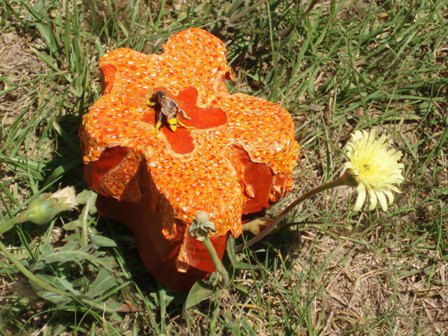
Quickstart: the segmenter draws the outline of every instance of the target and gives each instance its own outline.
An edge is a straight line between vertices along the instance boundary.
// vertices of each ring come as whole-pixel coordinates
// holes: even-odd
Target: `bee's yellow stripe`
[[[177,130],[178,122],[177,118],[171,118],[167,120],[168,125],[170,129],[174,132]]]

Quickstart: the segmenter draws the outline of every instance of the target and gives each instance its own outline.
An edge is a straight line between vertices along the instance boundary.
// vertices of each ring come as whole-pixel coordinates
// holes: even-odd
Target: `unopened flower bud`
[[[61,212],[75,208],[78,204],[75,191],[73,187],[67,187],[52,194],[46,193],[40,195],[33,199],[24,213],[26,220],[38,225],[43,225],[51,221],[55,216]]]
[[[214,223],[209,220],[209,217],[207,212],[203,211],[198,211],[192,225],[189,227],[189,231],[191,235],[200,241],[203,241],[208,238],[208,234],[210,233],[214,233],[215,231],[215,227]]]

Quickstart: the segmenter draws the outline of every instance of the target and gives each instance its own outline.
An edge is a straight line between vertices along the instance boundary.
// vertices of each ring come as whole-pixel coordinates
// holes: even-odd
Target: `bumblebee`
[[[189,120],[191,119],[178,105],[174,100],[167,96],[168,95],[164,92],[160,90],[154,93],[146,102],[147,105],[155,108],[157,116],[157,119],[155,127],[157,131],[162,127],[162,123],[166,122],[169,128],[174,132],[176,131],[178,126],[189,128],[185,125],[177,118],[179,113],[184,119]]]

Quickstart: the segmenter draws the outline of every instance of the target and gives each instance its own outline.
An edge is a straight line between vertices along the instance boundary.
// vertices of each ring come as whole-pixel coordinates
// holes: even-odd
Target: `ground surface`
[[[338,175],[344,158],[342,150],[352,130],[374,128],[389,135],[394,146],[403,152],[405,184],[389,212],[351,212],[355,196],[346,187],[327,192],[299,207],[284,221],[285,229],[237,257],[259,268],[237,271],[231,287],[192,310],[186,319],[181,312],[182,296],[170,294],[153,281],[138,258],[129,231],[117,224],[83,212],[89,240],[84,241],[83,231],[73,223],[81,214],[77,211],[62,214],[48,226],[19,225],[0,238],[10,252],[39,278],[74,295],[68,300],[33,287],[11,262],[0,254],[0,333],[7,335],[118,335],[168,334],[179,335],[448,335],[448,159],[447,155],[448,117],[448,3],[444,1],[256,1],[161,1],[33,1],[7,0],[0,2],[0,222],[16,215],[36,192],[57,190],[58,186],[75,185],[79,193],[83,190],[80,153],[76,132],[81,116],[100,94],[98,60],[105,51],[123,46],[149,53],[158,52],[160,46],[173,32],[189,27],[203,27],[226,42],[229,60],[237,82],[229,84],[232,90],[262,96],[286,106],[294,118],[302,152],[295,175],[295,191],[270,211],[275,213],[296,196]],[[94,300],[93,306],[75,300],[84,293]],[[101,311],[104,306],[121,311],[114,314]]]

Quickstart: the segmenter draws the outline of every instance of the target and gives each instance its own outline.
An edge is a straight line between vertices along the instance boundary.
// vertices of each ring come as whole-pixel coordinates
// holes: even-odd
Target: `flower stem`
[[[225,268],[217,254],[215,249],[212,243],[208,237],[206,239],[202,241],[202,242],[206,248],[211,259],[217,271],[221,276],[221,283],[222,287],[226,287],[229,282],[229,277],[227,272]]]
[[[239,245],[235,247],[235,252],[240,252],[243,248],[251,246],[256,243],[262,239],[274,230],[284,217],[296,206],[305,200],[325,190],[344,185],[353,185],[349,175],[346,173],[341,176],[306,193],[301,196],[295,200],[282,211],[281,213],[271,220],[267,222],[266,228],[262,230],[259,234],[254,237],[247,242]]]
[[[22,213],[1,223],[0,224],[0,234],[2,234],[8,231],[12,228],[17,224],[25,222],[27,220],[26,216]]]

